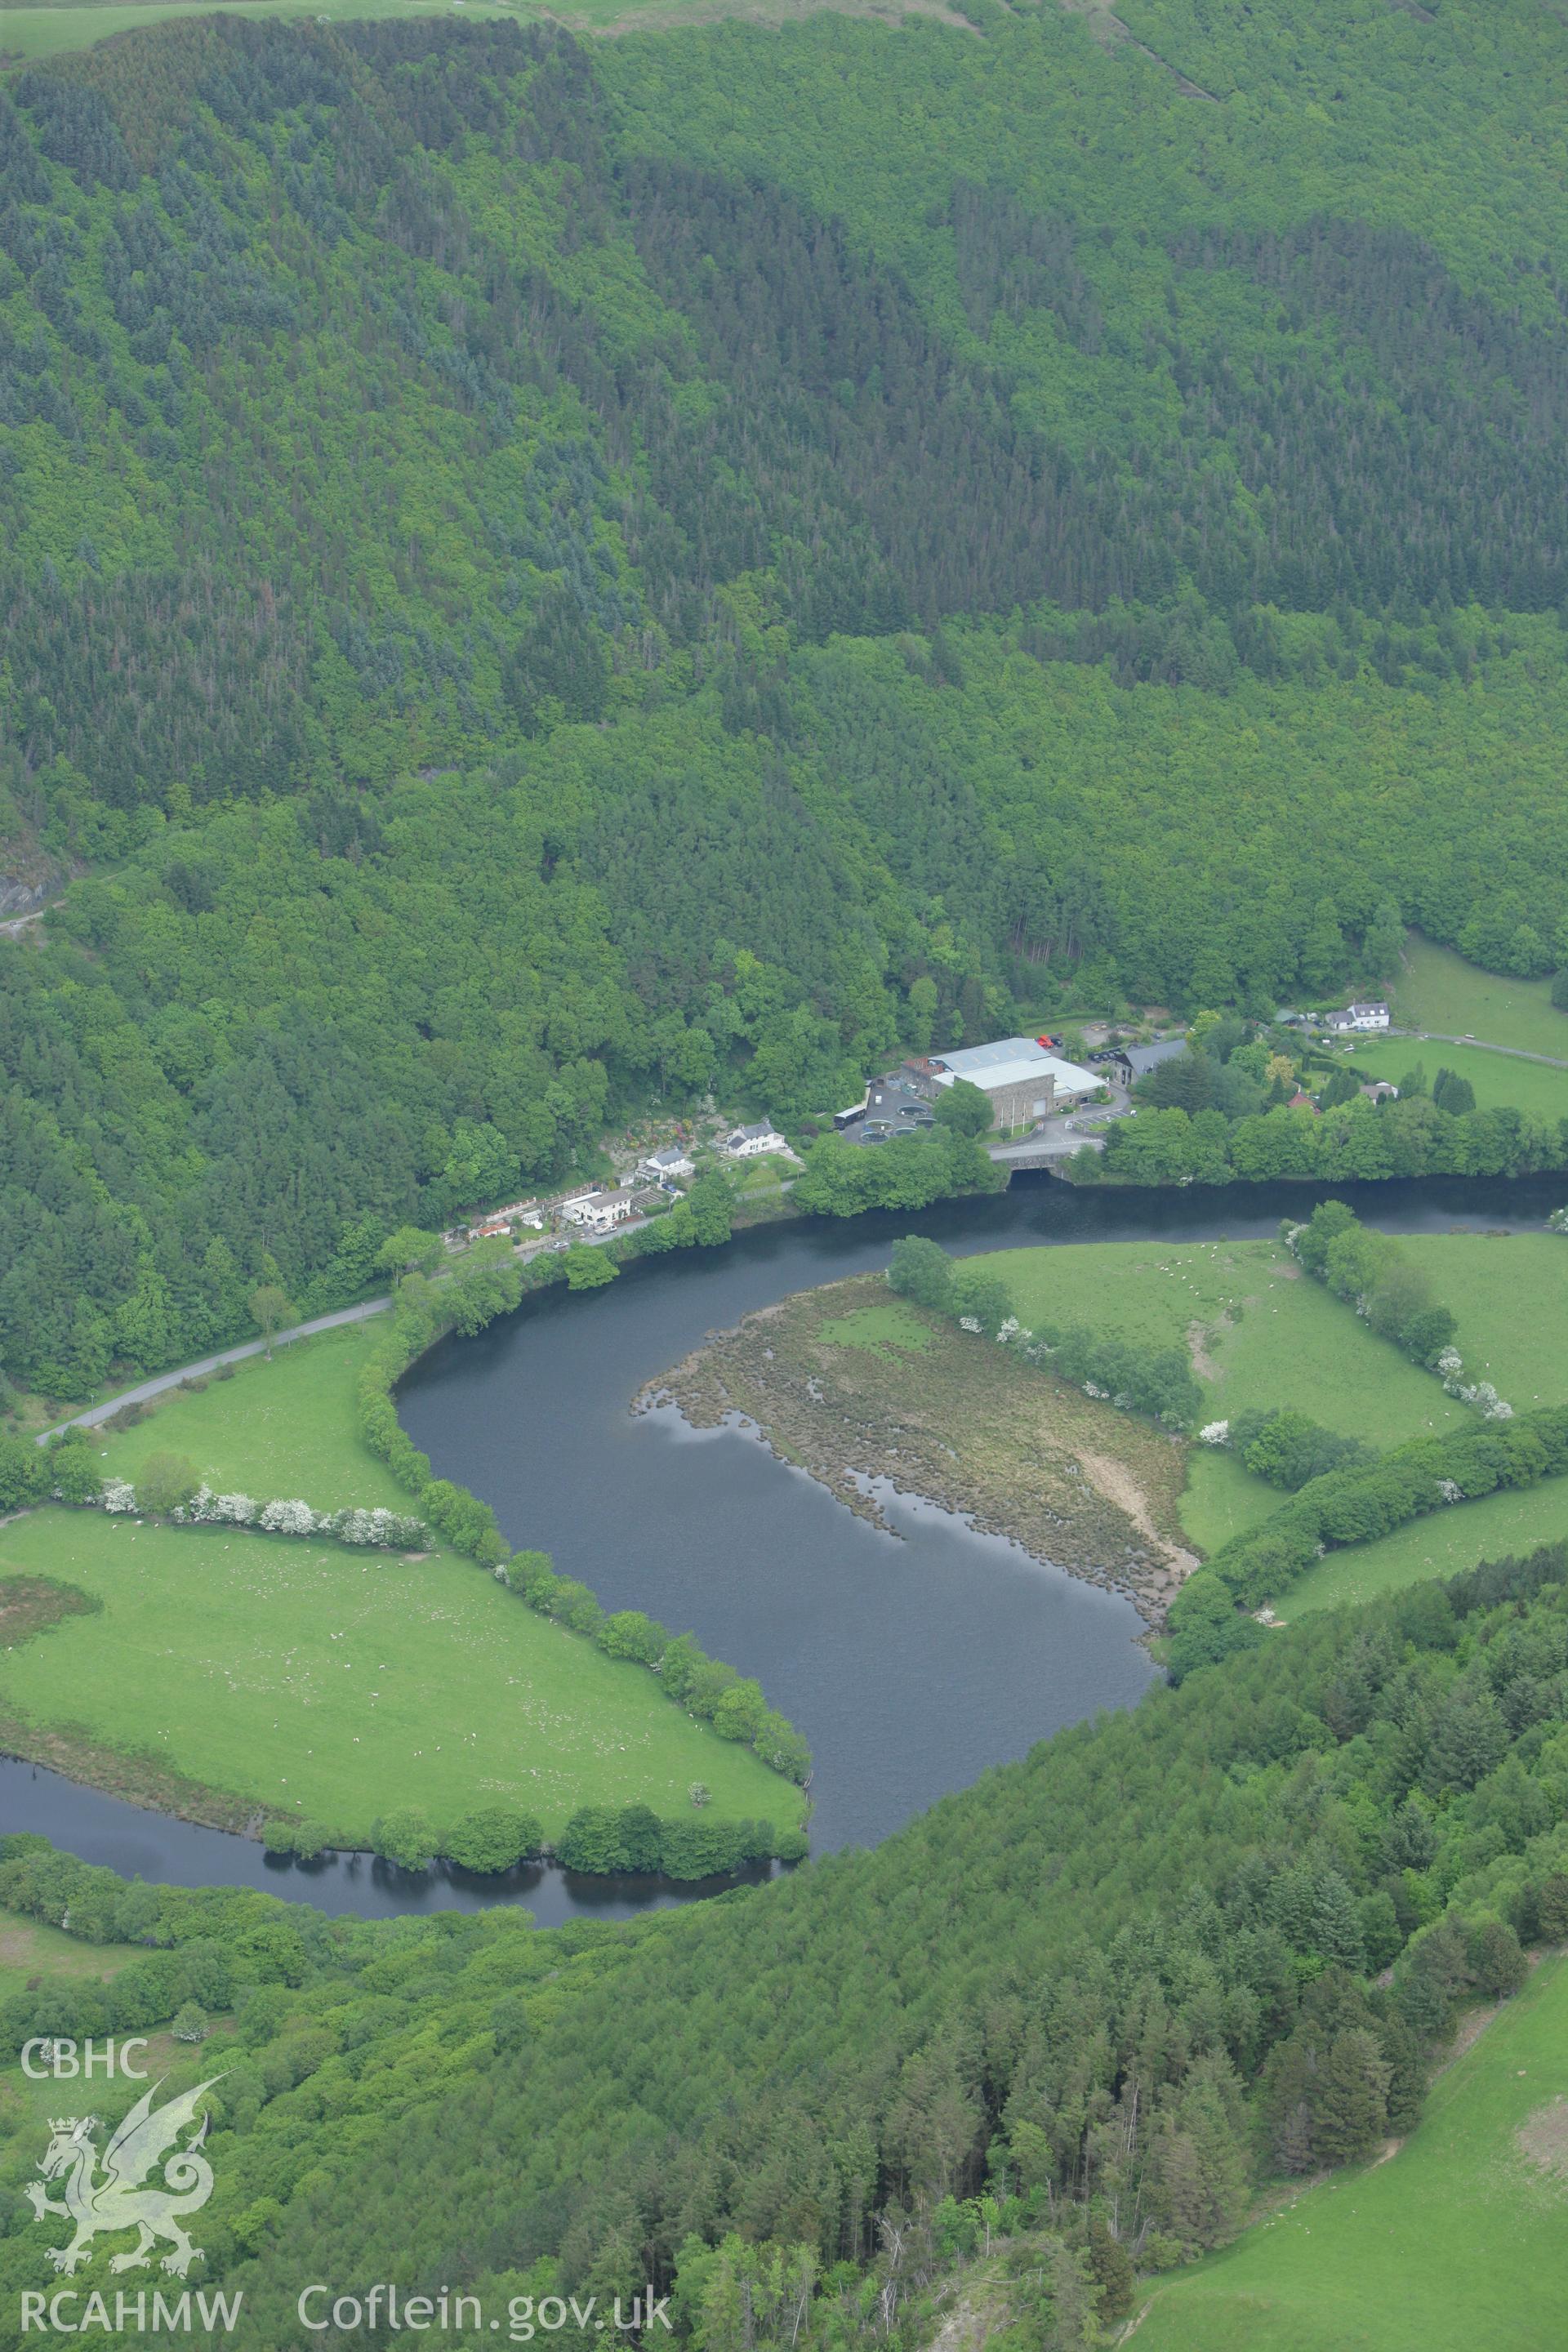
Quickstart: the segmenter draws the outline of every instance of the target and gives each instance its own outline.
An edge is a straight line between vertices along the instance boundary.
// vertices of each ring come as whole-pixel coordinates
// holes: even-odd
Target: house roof
[[[732,1130],[724,1139],[731,1145],[738,1142],[762,1139],[774,1135],[777,1131],[769,1119]]]
[[[671,1145],[645,1155],[641,1164],[658,1167],[668,1167],[683,1164],[689,1164],[689,1154],[680,1146]]]
[[[1183,1038],[1162,1041],[1145,1045],[1134,1045],[1122,1048],[1118,1057],[1127,1063],[1136,1078],[1142,1076],[1165,1062],[1187,1052],[1187,1041]]]
[[[936,1071],[935,1084],[949,1087],[961,1077],[989,1094],[1014,1086],[1049,1079],[1058,1096],[1089,1092],[1099,1088],[1104,1082],[1097,1074],[1045,1053],[1037,1055],[1002,1061],[976,1072]]]
[[[945,1073],[983,1084],[988,1076],[993,1083],[1002,1083],[993,1076],[999,1067],[1018,1063],[1043,1063],[1054,1058],[1035,1038],[1014,1037],[971,1047],[955,1049],[931,1057],[931,1067],[935,1075]]]

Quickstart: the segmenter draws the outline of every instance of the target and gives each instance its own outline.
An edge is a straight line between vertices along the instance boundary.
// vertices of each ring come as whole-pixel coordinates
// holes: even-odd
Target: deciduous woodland
[[[0,94],[0,822],[14,868],[67,894],[46,925],[0,944],[5,1182],[0,1198],[0,1362],[62,1396],[241,1333],[256,1281],[321,1307],[361,1291],[380,1234],[560,1176],[629,1107],[721,1091],[781,1118],[832,1112],[886,1056],[1111,999],[1259,1008],[1354,977],[1384,907],[1499,971],[1549,971],[1568,910],[1556,748],[1563,732],[1561,196],[1543,108],[1554,26],[1522,5],[1425,20],[1322,8],[1309,38],[1271,5],[1226,48],[1194,16],[1159,34],[1218,80],[1219,109],[1184,96],[1167,68],[1050,9],[988,15],[984,33],[840,21],[580,47],[558,31],[480,23],[174,24],[9,78]]]
[[[1108,9],[959,0],[897,25],[832,13],[580,42],[554,22],[186,16],[0,73],[0,1451],[6,1706],[145,1793],[268,1802],[277,1857],[367,1832],[390,1868],[553,1851],[581,1869],[700,1872],[799,1853],[806,1745],[752,1678],[502,1538],[489,1500],[438,1475],[397,1420],[395,1384],[437,1338],[474,1335],[552,1274],[593,1291],[647,1250],[697,1286],[731,1231],[725,1122],[753,1217],[917,1210],[1001,1181],[983,1137],[994,1103],[933,1056],[1184,1025],[1127,1100],[1060,1059],[1105,1183],[1554,1176],[1567,1168],[1568,218],[1562,12],[1531,0],[1130,0]],[[515,1911],[344,1919],[251,1893],[142,1885],[0,1827],[0,2042],[145,2033],[175,2091],[209,2081],[202,2282],[244,2290],[237,2347],[295,2341],[302,2282],[482,2298],[476,2346],[552,2296],[665,2298],[676,2352],[1096,2352],[1148,2308],[1150,2349],[1408,2352],[1396,2231],[1436,2177],[1421,2118],[1434,2073],[1494,2006],[1525,2069],[1558,2064],[1568,1900],[1568,1559],[1553,1500],[1568,1455],[1553,1273],[1505,1330],[1482,1240],[1386,1244],[1304,1193],[1300,1230],[1271,1244],[959,1269],[918,1241],[898,1283],[782,1316],[804,1380],[892,1429],[923,1352],[946,1381],[1065,1432],[1039,1492],[1092,1572],[1147,1571],[1173,1674],[1133,1709],[1068,1728],[889,1838],[662,1916],[528,1933]],[[1458,2062],[1440,2111],[1479,2081],[1496,2121],[1440,2233],[1484,2251],[1421,2305],[1424,2352],[1556,2341],[1562,2138],[1520,2070]],[[222,1397],[172,1402],[161,1439],[32,1444],[59,1405],[402,1285],[378,1335],[255,1373],[298,1463]],[[60,2092],[17,2075],[0,2087],[0,2334],[66,2260],[37,2161]],[[394,1750],[379,1684],[307,1719],[267,1694],[350,1665],[344,1596],[377,1575],[378,1675],[426,1671]],[[524,1209],[615,1165],[601,1232],[555,1257]],[[1143,1466],[1142,1507],[1068,1508],[1069,1437]],[[829,1130],[909,1056],[908,1120]],[[679,1206],[618,1181],[654,1139],[692,1179]],[[395,1509],[461,1558],[306,1538],[392,1531]],[[1376,2294],[1344,2207],[1375,2162]],[[786,1379],[755,1325],[730,1347],[761,1398]],[[1341,2218],[1253,2231],[1230,2270],[1226,2245],[1297,2193]],[[171,1697],[174,1612],[207,1697]],[[444,1230],[512,1203],[453,1265]],[[1516,1259],[1568,1248],[1558,1199]],[[990,1429],[961,1475],[1005,1486]],[[1302,2301],[1298,2226],[1332,2280]],[[1297,1044],[1350,994],[1331,1051]],[[815,1467],[849,1470],[803,1408]],[[134,2092],[92,2088],[104,2136]]]

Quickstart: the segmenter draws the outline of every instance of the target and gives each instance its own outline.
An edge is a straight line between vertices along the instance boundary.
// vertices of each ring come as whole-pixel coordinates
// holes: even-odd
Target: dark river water
[[[547,1290],[476,1339],[444,1342],[413,1371],[398,1400],[403,1423],[437,1470],[489,1499],[510,1542],[550,1550],[559,1570],[590,1583],[607,1608],[641,1607],[760,1681],[815,1750],[813,1852],[879,1841],[935,1800],[1072,1721],[1136,1702],[1153,1676],[1131,1604],[927,1505],[891,1499],[895,1535],[871,1528],[742,1430],[693,1433],[670,1409],[633,1416],[634,1393],[711,1332],[794,1291],[884,1265],[893,1240],[913,1227],[960,1253],[1096,1240],[1241,1238],[1268,1234],[1315,1197],[1304,1186],[1087,1192],[1025,1173],[1001,1197],[840,1223],[806,1220],[752,1230],[721,1250],[681,1253],[637,1264],[604,1291]],[[613,1916],[697,1894],[647,1881],[594,1883],[536,1868],[501,1883],[448,1872],[415,1877],[360,1856],[307,1870],[268,1863],[255,1844],[142,1812],[21,1763],[0,1764],[0,1821],[38,1830],[89,1859],[177,1884],[253,1884],[331,1909],[379,1914],[522,1899],[545,1925],[574,1914]],[[1393,1231],[1538,1228],[1562,1193],[1557,1181],[1444,1181],[1332,1188],[1372,1223]]]

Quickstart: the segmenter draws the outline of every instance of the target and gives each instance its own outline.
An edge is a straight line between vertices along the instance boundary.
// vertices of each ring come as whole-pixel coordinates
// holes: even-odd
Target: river
[[[445,1341],[413,1370],[398,1399],[403,1422],[437,1470],[489,1498],[510,1541],[545,1549],[612,1608],[639,1606],[759,1680],[813,1745],[813,1852],[880,1840],[918,1811],[1068,1723],[1136,1701],[1153,1676],[1132,1605],[926,1505],[892,1500],[893,1535],[858,1518],[742,1430],[694,1433],[669,1410],[633,1416],[632,1395],[713,1330],[805,1287],[881,1266],[899,1234],[918,1228],[961,1254],[1032,1244],[1106,1240],[1243,1238],[1268,1234],[1317,1196],[1301,1185],[1096,1192],[1024,1173],[1001,1196],[840,1223],[805,1219],[749,1230],[720,1250],[686,1252],[636,1264],[603,1291],[546,1290],[476,1339]],[[616,1916],[704,1893],[648,1881],[596,1884],[535,1868],[500,1884],[449,1871],[415,1877],[358,1856],[308,1869],[269,1863],[254,1843],[143,1812],[24,1764],[0,1765],[0,1819],[39,1830],[88,1858],[174,1884],[244,1884],[366,1916],[523,1899],[544,1925],[570,1916]],[[1332,1189],[1388,1231],[1537,1230],[1563,1190],[1557,1181],[1444,1181]]]

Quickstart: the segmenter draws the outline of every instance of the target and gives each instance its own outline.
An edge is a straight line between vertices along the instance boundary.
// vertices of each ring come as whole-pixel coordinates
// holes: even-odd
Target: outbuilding
[[[1129,1087],[1163,1064],[1184,1055],[1188,1051],[1187,1040],[1184,1037],[1160,1041],[1148,1045],[1126,1046],[1118,1049],[1110,1059],[1110,1066],[1121,1084]]]

